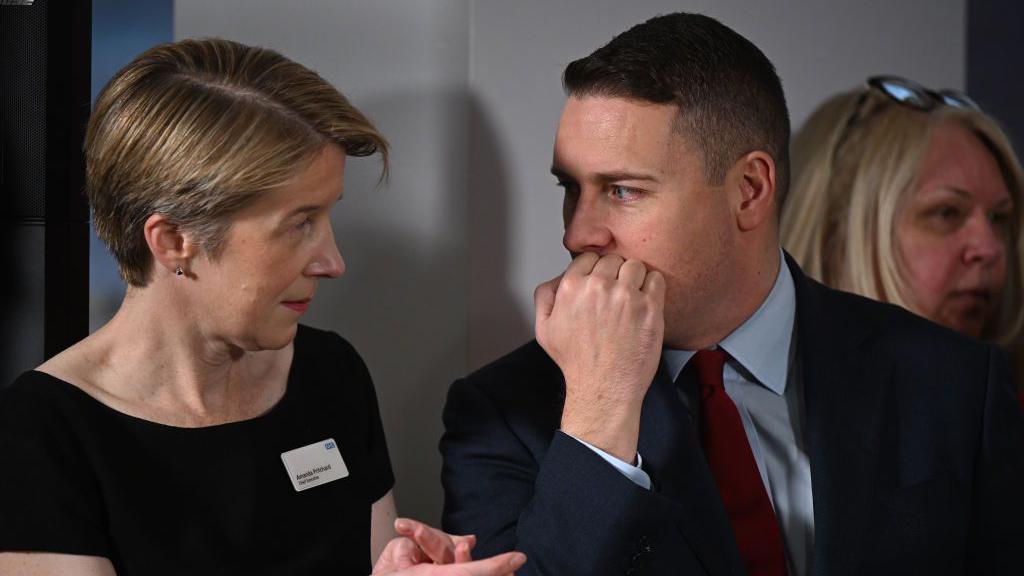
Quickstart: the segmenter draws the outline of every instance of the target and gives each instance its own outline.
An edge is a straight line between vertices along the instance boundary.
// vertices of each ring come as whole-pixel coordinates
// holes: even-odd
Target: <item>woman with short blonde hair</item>
[[[359,353],[340,335],[298,324],[322,281],[340,276],[345,268],[333,235],[329,211],[342,197],[346,156],[381,154],[387,171],[387,143],[371,122],[321,76],[273,51],[220,39],[186,40],[151,48],[120,71],[99,96],[85,140],[87,189],[98,234],[112,252],[129,287],[119,311],[105,326],[0,390],[0,573],[108,575],[115,574],[368,574],[376,557],[375,574],[467,574],[493,576],[511,573],[526,561],[519,552],[471,562],[472,537],[453,537],[408,519],[395,521],[392,472],[373,384]]]
[[[386,140],[360,111],[315,72],[272,51],[220,39],[187,40],[151,49],[120,72],[99,95],[86,135],[87,190],[97,233],[110,249],[127,284],[140,288],[148,283],[151,260],[141,229],[147,215],[158,212],[192,233],[207,253],[216,255],[233,214],[268,191],[285,186],[326,144],[336,144],[349,156],[382,155],[382,178],[387,172],[388,148]]]
[[[792,144],[793,184],[782,210],[782,244],[810,275],[828,285],[901,306],[953,328],[1009,346],[1018,338],[1024,318],[1024,248],[1021,236],[1024,175],[1007,137],[995,122],[961,94],[933,92],[902,79],[879,76],[866,87],[831,97],[815,111],[796,135]],[[968,174],[958,173],[962,186],[929,179],[928,159],[947,132],[967,142],[962,145],[981,152],[979,162],[992,164],[1008,198],[994,198],[997,207],[976,205],[994,228],[985,233],[997,234],[1002,248],[994,258],[1004,270],[1002,286],[965,295],[959,303],[930,302],[915,277],[916,254],[911,254],[901,239],[914,222],[915,195],[922,193],[922,187],[949,188],[967,203],[937,195],[922,202],[931,202],[931,213],[921,213],[921,219],[932,218],[933,238],[950,237],[974,225],[969,211],[982,192]],[[987,312],[982,321],[960,323],[955,316],[958,311],[981,309]],[[957,169],[960,158],[944,158],[946,167]],[[968,265],[957,272],[974,274]],[[994,266],[991,261],[979,261],[979,266]]]

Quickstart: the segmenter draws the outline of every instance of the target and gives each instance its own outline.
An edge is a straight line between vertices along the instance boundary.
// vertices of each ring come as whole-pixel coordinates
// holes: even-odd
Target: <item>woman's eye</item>
[[[961,212],[957,207],[946,205],[939,206],[930,211],[930,214],[935,217],[945,221],[953,221],[959,219]]]
[[[1008,232],[1011,226],[1012,212],[1004,212],[991,212],[988,216],[989,221],[997,228],[1004,232]]]

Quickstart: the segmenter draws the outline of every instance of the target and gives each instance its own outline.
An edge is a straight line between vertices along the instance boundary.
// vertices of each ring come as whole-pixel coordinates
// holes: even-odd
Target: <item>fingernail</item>
[[[517,552],[512,555],[509,561],[509,565],[514,569],[515,569],[523,565],[526,561],[526,555],[522,553]]]
[[[407,531],[411,530],[411,525],[406,519],[400,518],[395,520],[395,526],[396,530],[401,531]]]

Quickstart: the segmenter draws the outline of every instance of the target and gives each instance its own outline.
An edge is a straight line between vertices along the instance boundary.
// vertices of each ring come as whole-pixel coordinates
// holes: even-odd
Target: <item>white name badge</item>
[[[330,438],[307,446],[282,453],[281,457],[292,484],[296,491],[301,491],[333,481],[347,477],[349,473],[347,468],[334,439]]]

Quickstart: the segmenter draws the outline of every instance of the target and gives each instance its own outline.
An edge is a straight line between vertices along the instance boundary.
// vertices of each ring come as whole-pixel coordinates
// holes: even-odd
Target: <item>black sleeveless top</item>
[[[394,482],[372,382],[364,363],[350,344],[336,334],[299,326],[286,391],[273,410],[249,420],[200,428],[179,428],[132,417],[102,404],[73,385],[38,371],[26,372],[0,394],[0,551],[44,551],[107,557],[121,576],[136,574],[369,574],[370,505],[388,492]],[[280,454],[330,438],[336,441],[349,473],[347,477],[296,492]]]

